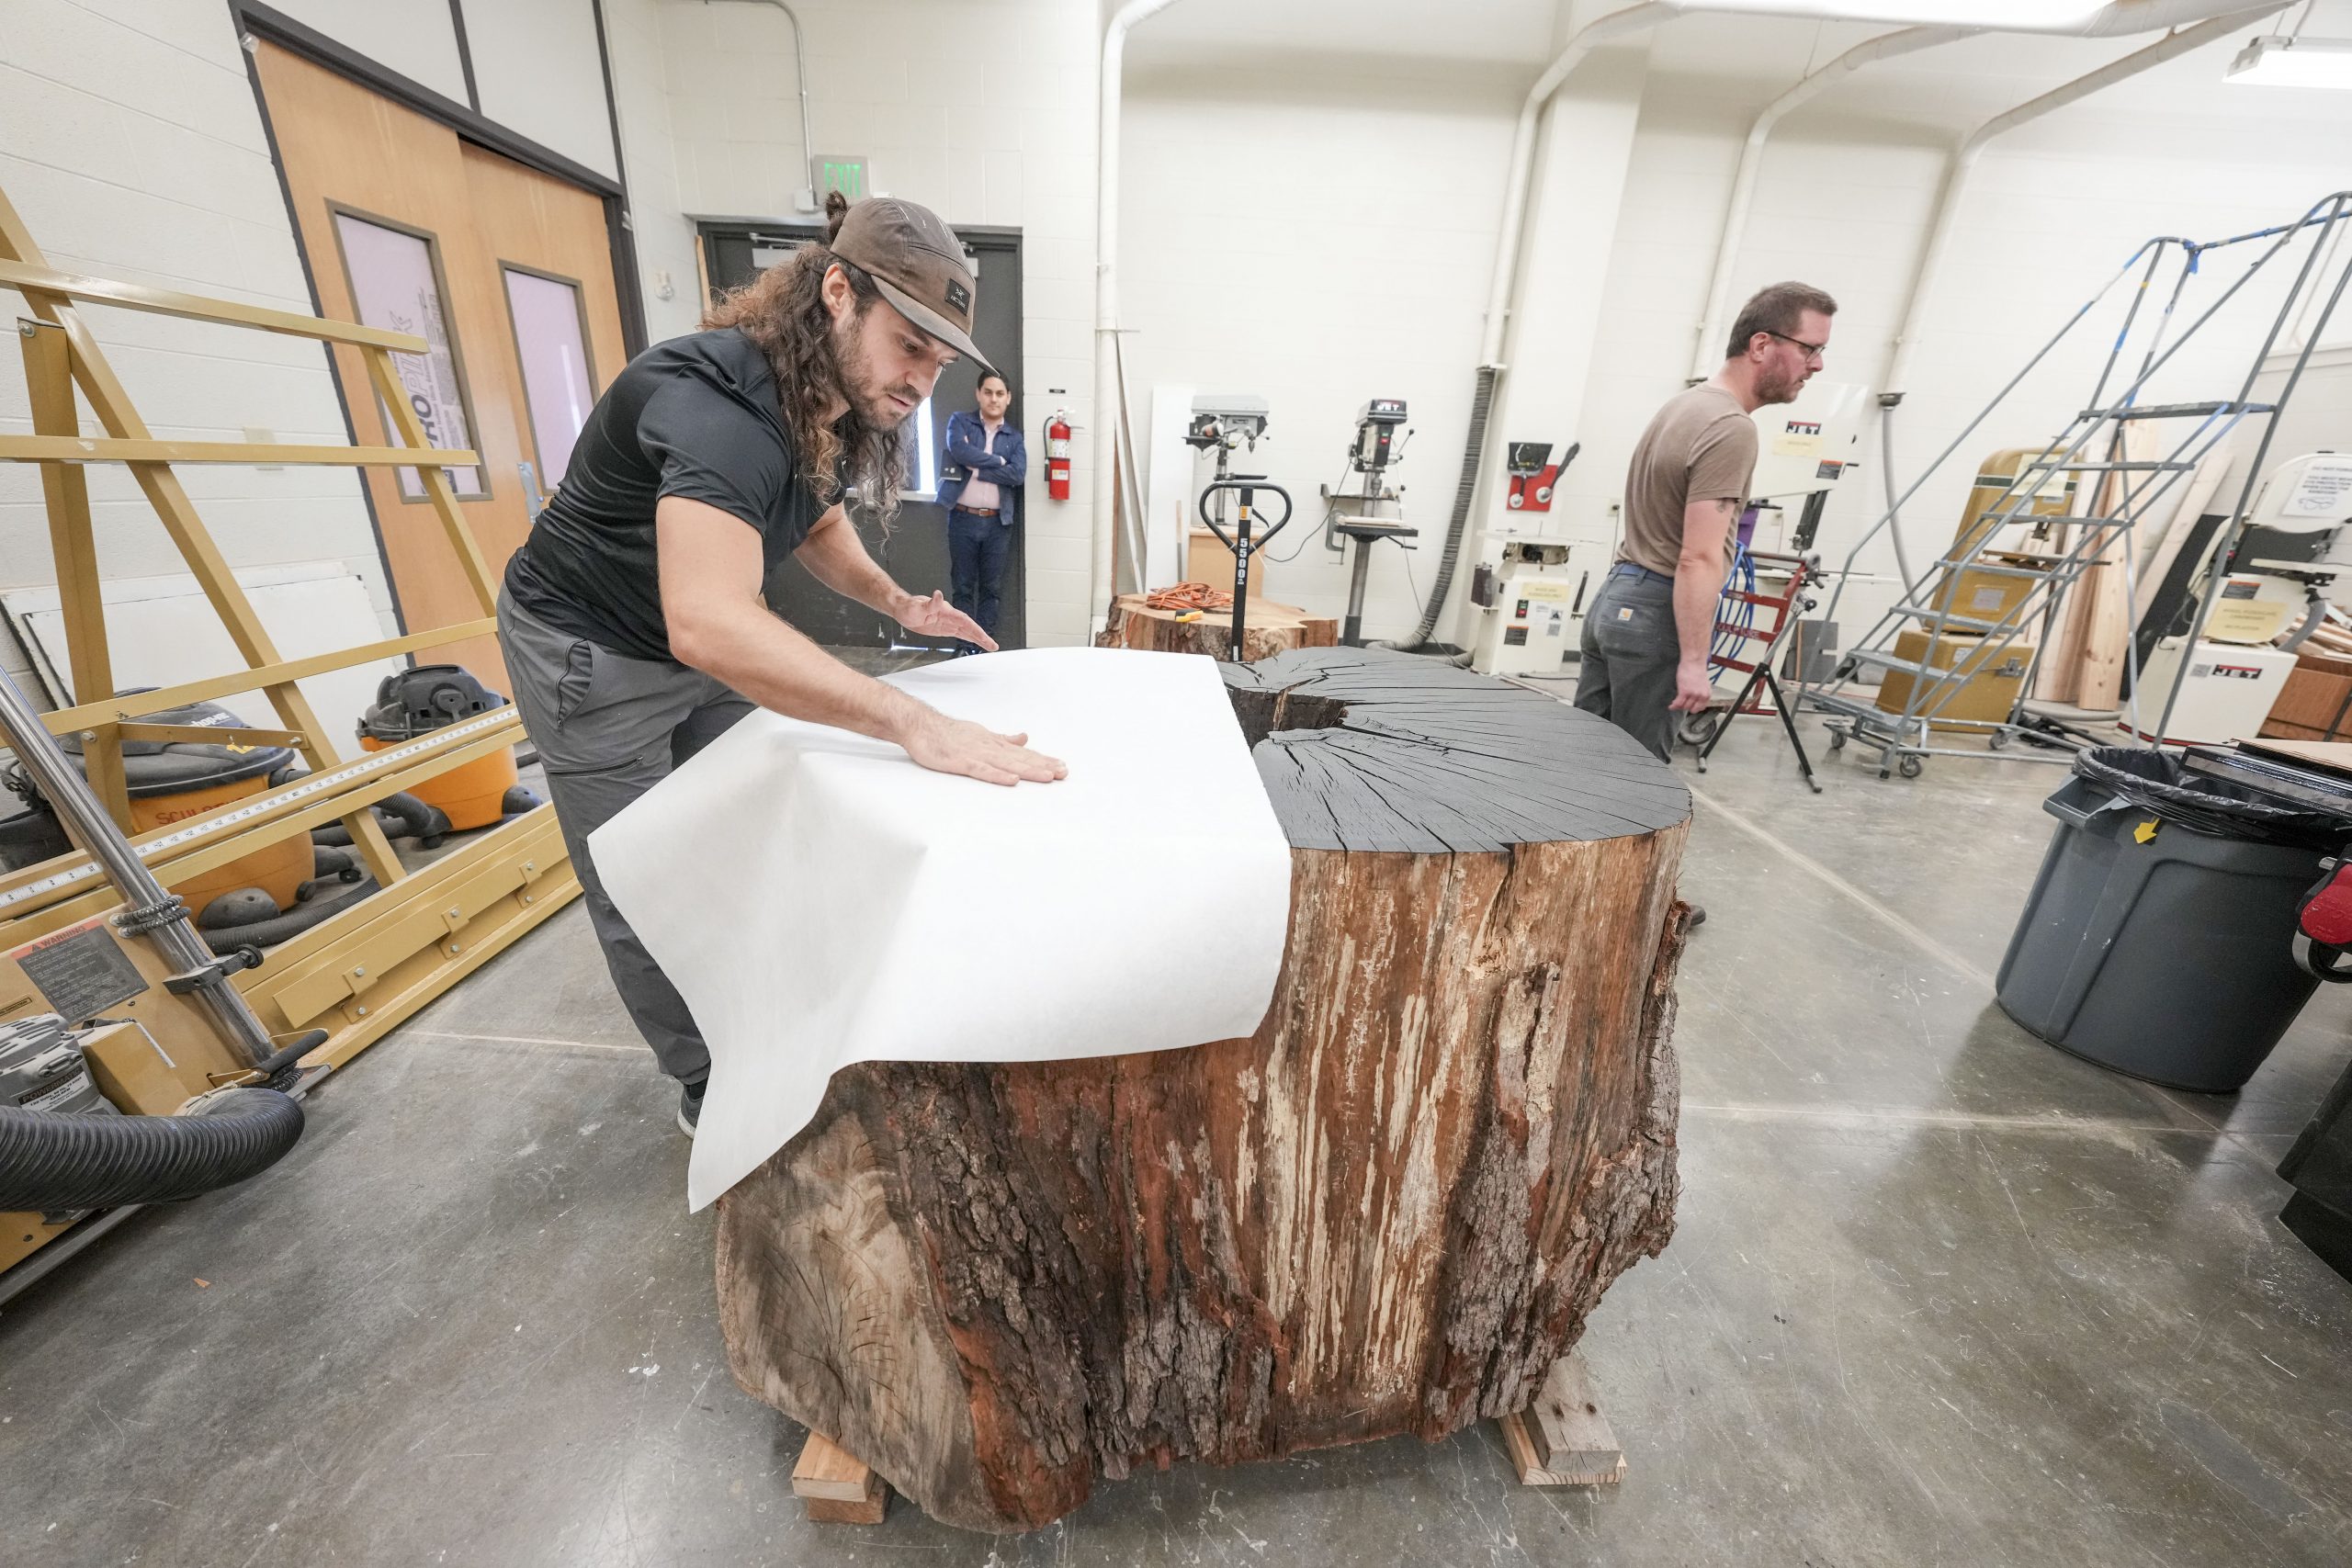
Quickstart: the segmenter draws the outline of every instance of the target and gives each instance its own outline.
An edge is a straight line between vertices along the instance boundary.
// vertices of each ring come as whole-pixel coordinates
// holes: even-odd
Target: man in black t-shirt
[[[892,617],[910,631],[996,648],[986,633],[939,594],[910,595],[871,559],[843,511],[844,491],[854,491],[863,513],[888,525],[902,477],[900,427],[957,354],[982,358],[969,339],[976,281],[951,231],[927,209],[884,197],[851,206],[829,197],[829,235],[715,304],[700,333],[657,345],[634,359],[605,390],[582,429],[559,487],[507,568],[498,623],[516,702],[543,763],[560,822],[617,991],[664,1069],[683,1084],[679,1122],[692,1135],[710,1059],[685,1004],[605,895],[587,848],[588,835],[756,705],[898,743],[922,766],[1000,784],[1058,780],[1066,768],[1012,737],[946,716],[896,688],[853,671],[766,609],[762,594],[770,573],[790,555],[830,588]]]

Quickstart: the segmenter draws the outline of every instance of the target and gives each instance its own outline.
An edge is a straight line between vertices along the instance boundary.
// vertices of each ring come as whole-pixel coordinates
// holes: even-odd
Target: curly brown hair
[[[904,439],[899,428],[880,426],[866,417],[845,380],[834,325],[820,291],[828,272],[838,265],[850,282],[855,300],[853,326],[883,297],[871,276],[828,249],[849,209],[845,197],[834,191],[826,197],[826,242],[805,244],[786,261],[758,275],[752,283],[716,298],[701,321],[704,329],[738,328],[764,352],[776,378],[781,412],[795,438],[807,481],[820,499],[829,503],[842,497],[843,475],[859,511],[887,529],[895,516],[905,472]],[[825,411],[843,405],[847,411],[829,423]]]

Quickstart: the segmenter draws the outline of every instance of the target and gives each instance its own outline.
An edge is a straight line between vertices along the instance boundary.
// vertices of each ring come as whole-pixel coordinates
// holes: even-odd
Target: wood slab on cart
[[[1271,1007],[1253,1036],[1155,1054],[999,1065],[861,1063],[837,1073],[811,1124],[719,1202],[717,1292],[731,1369],[743,1388],[857,1455],[935,1518],[977,1530],[1034,1529],[1070,1512],[1101,1477],[1182,1459],[1225,1465],[1409,1433],[1432,1440],[1528,1406],[1613,1280],[1669,1239],[1677,1189],[1673,983],[1687,912],[1673,892],[1690,808],[1685,787],[1620,730],[1544,695],[1403,653],[1331,649],[1222,666],[1239,727],[1294,851],[1288,940]],[[1128,897],[1112,865],[1103,896]]]
[[[1230,648],[1231,610],[1204,611],[1198,620],[1182,623],[1176,618],[1184,612],[1148,608],[1142,594],[1122,594],[1115,597],[1103,632],[1098,636],[1096,646],[1202,654],[1225,659]],[[1244,659],[1253,661],[1295,649],[1337,647],[1338,619],[1316,615],[1299,607],[1253,597],[1245,609]]]

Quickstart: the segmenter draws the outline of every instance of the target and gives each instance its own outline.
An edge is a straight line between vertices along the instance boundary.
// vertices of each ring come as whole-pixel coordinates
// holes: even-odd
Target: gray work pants
[[[611,976],[624,1005],[665,1072],[689,1084],[707,1077],[710,1064],[707,1047],[683,998],[607,897],[589,853],[587,836],[748,713],[754,705],[711,676],[679,665],[630,658],[548,626],[517,609],[503,592],[498,606],[500,638],[524,725],[539,755],[560,828]]]
[[[1675,620],[1672,578],[1613,569],[1587,610],[1580,636],[1580,670],[1575,706],[1611,721],[1665,761],[1668,757],[1677,724],[1669,705],[1675,697],[1680,652]]]

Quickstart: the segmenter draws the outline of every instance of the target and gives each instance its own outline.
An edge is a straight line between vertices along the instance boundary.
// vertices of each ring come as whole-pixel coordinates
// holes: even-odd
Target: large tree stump
[[[1678,1090],[1670,1032],[1683,910],[1673,892],[1690,804],[1675,777],[1616,728],[1546,697],[1412,656],[1332,649],[1227,668],[1238,717],[1295,851],[1290,931],[1274,999],[1256,1035],[1170,1053],[1017,1065],[864,1064],[839,1072],[810,1126],[720,1201],[717,1288],[732,1370],[744,1389],[839,1443],[937,1518],[980,1530],[1036,1528],[1077,1507],[1098,1475],[1178,1458],[1226,1464],[1410,1432],[1430,1440],[1526,1405],[1610,1283],[1671,1235]],[[1164,869],[1104,867],[1104,897],[1142,897]]]
[[[1177,612],[1148,608],[1142,593],[1116,595],[1103,630],[1095,640],[1098,647],[1204,654],[1226,660],[1231,646],[1231,610],[1204,612],[1198,620],[1180,623]],[[1334,647],[1339,643],[1337,617],[1317,616],[1299,607],[1253,597],[1245,609],[1244,659],[1254,662],[1295,649]]]

